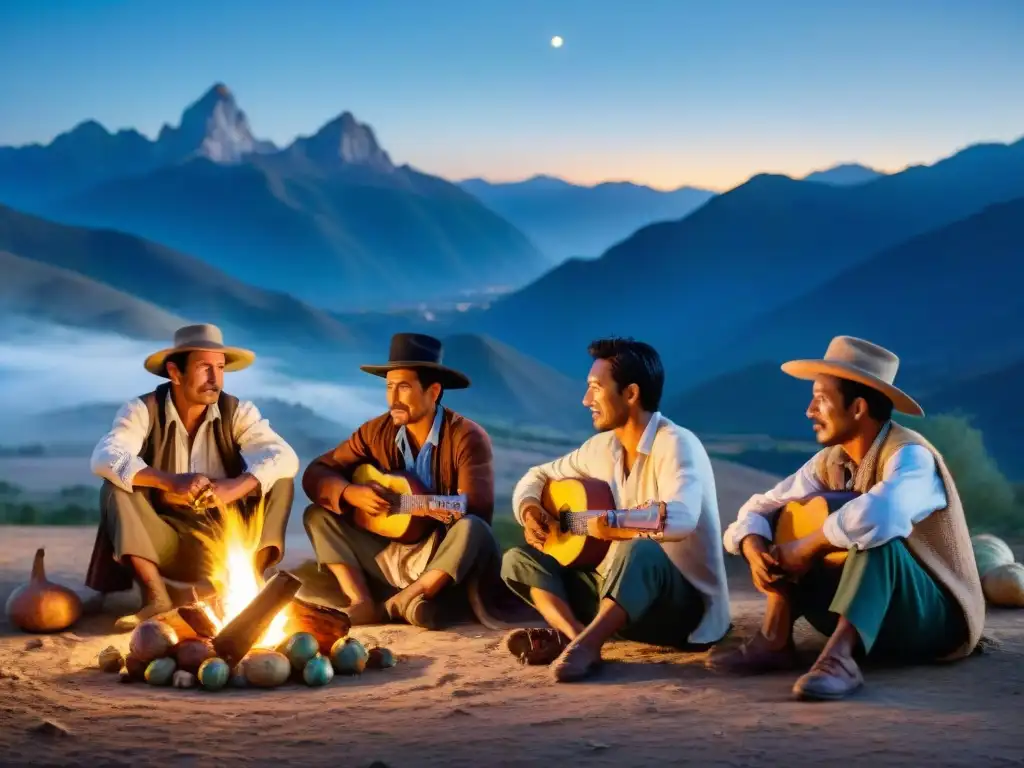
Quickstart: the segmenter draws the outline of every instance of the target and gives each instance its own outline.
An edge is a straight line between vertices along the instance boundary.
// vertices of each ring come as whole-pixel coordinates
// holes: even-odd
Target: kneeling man
[[[125,632],[146,619],[173,607],[163,577],[195,583],[207,577],[201,529],[210,532],[212,508],[218,505],[244,505],[243,514],[250,514],[263,502],[263,523],[253,565],[259,575],[283,557],[285,531],[294,495],[294,478],[300,466],[296,453],[270,426],[252,402],[243,401],[223,391],[225,371],[240,371],[254,362],[253,352],[224,345],[221,331],[214,325],[185,326],[175,333],[174,347],[150,355],[144,363],[147,371],[170,381],[120,407],[110,431],[100,440],[91,457],[92,471],[104,479],[101,494],[101,521],[85,584],[102,595],[131,588],[133,577],[142,587],[144,605],[138,613],[120,618],[114,627]]]
[[[907,662],[957,659],[969,655],[978,643],[985,619],[985,605],[966,521],[956,487],[940,453],[919,434],[891,421],[892,410],[923,416],[921,406],[894,385],[899,359],[887,350],[855,337],[836,337],[821,360],[789,361],[781,369],[796,378],[814,381],[808,416],[823,450],[776,487],[747,501],[723,537],[728,552],[743,555],[750,565],[754,586],[768,597],[762,629],[740,649],[709,659],[709,667],[747,674],[795,667],[792,624],[801,616],[830,639],[814,664],[794,685],[794,694],[801,699],[839,699],[859,688],[864,681],[855,656],[893,659]],[[829,515],[820,529],[794,541],[773,546],[773,517],[784,504],[826,492],[858,494]],[[834,552],[847,552],[844,565],[832,565],[823,557]]]
[[[345,609],[354,625],[400,621],[433,630],[464,606],[468,591],[450,589],[455,586],[476,587],[471,581],[498,584],[498,545],[490,526],[494,505],[493,457],[490,439],[479,425],[440,404],[445,390],[469,387],[470,381],[464,374],[441,364],[443,348],[439,340],[423,334],[404,333],[393,336],[388,363],[360,366],[363,371],[386,379],[387,412],[361,425],[348,439],[314,461],[305,472],[302,485],[312,504],[305,510],[304,523],[320,568],[327,568],[337,580],[337,607]],[[360,464],[368,464],[385,473],[410,472],[433,494],[444,496],[466,495],[466,515],[446,529],[437,528],[420,542],[402,543],[358,526],[351,514],[354,508],[371,515],[385,515],[394,510],[398,500],[380,485],[353,483],[353,473]]]
[[[508,550],[503,559],[502,576],[509,587],[539,611],[551,628],[514,629],[505,639],[507,650],[526,664],[550,664],[556,681],[570,681],[585,677],[600,664],[602,644],[613,637],[682,648],[704,648],[722,639],[730,627],[730,612],[714,476],[708,454],[696,436],[658,413],[665,378],[659,354],[649,345],[629,339],[607,339],[594,342],[588,349],[593,360],[583,404],[592,411],[593,426],[600,432],[568,455],[531,469],[515,487],[512,510],[524,528],[528,547]],[[548,481],[588,477],[608,484],[619,510],[663,502],[665,514],[662,530],[651,534],[610,527],[599,517],[589,521],[590,536],[614,540],[596,570],[565,568],[543,549],[556,521],[541,505],[543,490]]]

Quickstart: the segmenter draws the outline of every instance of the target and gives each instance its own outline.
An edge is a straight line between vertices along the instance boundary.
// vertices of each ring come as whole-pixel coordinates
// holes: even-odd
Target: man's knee
[[[272,485],[265,498],[265,505],[269,507],[271,504],[278,505],[283,505],[290,510],[294,495],[295,482],[293,478],[281,478]]]
[[[143,498],[141,491],[127,491],[105,479],[101,487],[100,498],[101,515],[108,520],[116,520],[127,514],[137,515],[140,502]]]
[[[485,547],[494,540],[491,528],[485,521],[473,515],[467,515],[453,524],[446,536],[453,536],[458,540],[462,540],[465,544],[466,548],[475,551]]]
[[[303,524],[308,534],[314,530],[320,529],[334,515],[329,510],[317,504],[313,503],[306,507],[303,514]]]
[[[624,568],[659,568],[671,564],[663,548],[657,541],[647,538],[636,538],[619,544],[615,556]]]
[[[503,553],[501,568],[501,579],[507,583],[511,581],[517,581],[523,570],[537,566],[536,560],[526,548],[522,547],[513,547]]]

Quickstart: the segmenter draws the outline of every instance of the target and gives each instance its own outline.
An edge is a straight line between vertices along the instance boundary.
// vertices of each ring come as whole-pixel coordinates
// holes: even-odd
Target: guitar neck
[[[657,505],[637,509],[613,510],[591,510],[562,512],[559,518],[559,523],[563,532],[579,535],[588,535],[588,520],[606,514],[609,528],[658,531],[661,526],[660,511]]]
[[[433,510],[446,511],[456,515],[465,515],[467,510],[467,496],[463,494],[451,496],[427,494],[402,494],[399,500],[398,509],[392,514],[402,514],[421,515]]]

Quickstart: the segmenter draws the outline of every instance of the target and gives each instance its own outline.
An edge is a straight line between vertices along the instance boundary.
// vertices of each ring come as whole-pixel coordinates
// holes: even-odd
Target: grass
[[[0,524],[15,525],[78,525],[96,523],[98,519],[99,497],[97,489],[85,486],[69,486],[52,493],[30,493],[15,485],[0,480]]]

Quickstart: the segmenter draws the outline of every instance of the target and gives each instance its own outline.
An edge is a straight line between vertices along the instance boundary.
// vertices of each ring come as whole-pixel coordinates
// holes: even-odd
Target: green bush
[[[1024,528],[1024,515],[1016,489],[1002,473],[986,449],[981,431],[974,427],[966,416],[943,415],[903,420],[904,425],[924,436],[943,456],[956,484],[972,534],[987,532],[1009,534],[1017,532]]]

